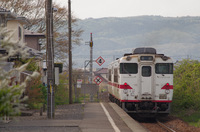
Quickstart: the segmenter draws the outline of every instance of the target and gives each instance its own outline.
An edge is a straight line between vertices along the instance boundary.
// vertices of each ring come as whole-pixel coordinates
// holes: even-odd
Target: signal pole
[[[55,82],[54,69],[54,53],[53,36],[53,13],[52,4],[52,0],[46,0],[46,29],[47,39],[46,37],[47,45],[46,50],[47,68],[47,83],[48,91],[47,108],[47,117],[50,118],[54,118],[54,105],[55,107],[54,98],[54,86]]]
[[[68,0],[68,25],[69,39],[69,46],[68,50],[69,58],[69,104],[72,104],[73,103],[72,94],[72,59],[71,44],[71,0]]]
[[[92,84],[92,81],[93,77],[92,79],[93,74],[92,76],[93,72],[93,46],[92,33],[90,35],[90,43],[89,41],[90,45],[90,76],[89,83]],[[90,94],[90,101],[93,101],[93,94]]]
[[[89,41],[90,45],[90,76],[89,83],[92,84],[92,80],[93,68],[93,46],[92,33],[90,35],[90,43]]]

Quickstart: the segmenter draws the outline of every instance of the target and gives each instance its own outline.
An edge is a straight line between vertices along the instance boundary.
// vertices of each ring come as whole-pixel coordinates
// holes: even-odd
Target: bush
[[[187,60],[189,59],[181,61],[177,64],[176,64],[174,72],[174,94],[172,106],[173,111],[186,110],[191,110],[191,109],[196,111],[200,110],[200,87],[200,64],[198,61],[194,60]]]
[[[67,73],[64,73],[60,74],[60,83],[57,87],[55,91],[55,105],[59,105],[68,104],[69,102],[69,93],[68,84],[67,86],[68,81],[66,77],[67,75]]]
[[[27,83],[23,82],[19,84],[18,79],[14,80],[20,72],[24,71],[29,63],[30,62],[28,62],[23,65],[19,65],[21,66],[12,69],[8,69],[7,65],[3,65],[5,64],[9,64],[7,62],[7,60],[9,60],[13,57],[20,55],[21,58],[25,58],[27,54],[27,52],[24,47],[26,45],[23,43],[15,42],[11,41],[12,33],[5,28],[0,27],[0,36],[4,36],[3,40],[0,40],[1,46],[6,52],[5,53],[7,54],[0,54],[0,65],[1,63],[0,70],[0,117],[5,116],[17,115],[20,114],[20,110],[23,106],[20,104],[27,98],[21,98],[25,90],[26,84]],[[26,80],[31,78],[37,76],[37,74],[35,71],[32,75],[25,79]]]
[[[43,86],[42,82],[40,80],[41,77],[39,75],[39,77],[32,80],[28,83],[29,88],[28,86],[26,89],[26,93],[28,97],[27,103],[29,107],[29,108],[34,109],[34,108],[38,109],[44,104],[46,104],[47,100],[47,91],[45,86]]]

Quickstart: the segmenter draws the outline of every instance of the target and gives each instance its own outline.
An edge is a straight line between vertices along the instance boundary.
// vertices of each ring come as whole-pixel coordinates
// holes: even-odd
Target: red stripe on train
[[[112,96],[119,100],[121,101],[119,102],[140,102],[147,101],[152,102],[165,103],[171,103],[173,101],[171,100],[122,100],[118,98],[112,94],[111,93]]]
[[[152,102],[165,103],[171,103],[173,101],[169,100],[119,100],[122,102],[141,102],[145,101]]]
[[[124,84],[125,85],[120,85],[116,83],[114,83],[108,82],[108,84],[117,88],[122,89],[132,89],[132,87],[127,84],[126,85]]]
[[[169,85],[169,83],[165,84],[161,89],[173,89],[173,85]]]

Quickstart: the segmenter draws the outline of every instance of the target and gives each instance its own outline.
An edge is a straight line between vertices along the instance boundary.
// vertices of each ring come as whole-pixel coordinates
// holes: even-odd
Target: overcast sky
[[[140,16],[138,15],[154,15],[169,16],[173,17],[182,16],[200,16],[200,0],[71,0],[72,7],[72,11],[75,16],[82,19],[88,18],[115,17]],[[68,2],[68,0],[52,0],[64,6],[67,6]]]

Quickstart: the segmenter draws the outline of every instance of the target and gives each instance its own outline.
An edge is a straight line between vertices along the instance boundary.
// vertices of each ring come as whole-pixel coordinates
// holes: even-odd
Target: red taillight
[[[169,86],[169,83],[166,83],[166,86]]]
[[[125,81],[124,85],[127,86],[127,83]]]

